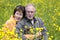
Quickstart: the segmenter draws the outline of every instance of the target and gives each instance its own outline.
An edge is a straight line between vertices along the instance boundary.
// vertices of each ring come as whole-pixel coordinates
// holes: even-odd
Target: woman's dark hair
[[[18,11],[22,11],[23,15],[23,19],[25,16],[25,7],[21,5],[20,5],[16,6],[16,8],[14,10],[13,16],[14,14],[15,16],[15,12]]]

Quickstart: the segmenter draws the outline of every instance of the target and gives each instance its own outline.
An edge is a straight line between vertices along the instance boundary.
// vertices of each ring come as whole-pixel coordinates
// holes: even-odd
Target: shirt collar
[[[26,17],[24,18],[28,21],[26,22],[30,22],[30,24],[33,19],[34,23],[38,20],[34,17],[33,18],[32,20],[31,20]]]

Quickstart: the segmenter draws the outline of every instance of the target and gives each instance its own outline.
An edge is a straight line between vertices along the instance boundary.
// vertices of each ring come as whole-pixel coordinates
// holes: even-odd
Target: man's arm
[[[48,35],[46,34],[47,30],[45,26],[44,25],[44,24],[40,18],[40,24],[43,29],[41,33],[42,33],[43,37],[44,40],[48,40]]]
[[[42,25],[43,27],[42,33],[43,37],[44,40],[48,40],[48,36],[47,33],[46,35],[47,31],[44,25]]]

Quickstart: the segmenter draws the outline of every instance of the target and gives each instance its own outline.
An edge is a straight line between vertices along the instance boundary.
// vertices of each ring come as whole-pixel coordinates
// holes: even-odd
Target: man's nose
[[[28,14],[33,14],[31,12]]]

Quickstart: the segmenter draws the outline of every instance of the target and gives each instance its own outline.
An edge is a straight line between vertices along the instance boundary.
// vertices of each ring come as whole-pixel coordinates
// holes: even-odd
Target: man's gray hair
[[[25,7],[25,11],[27,7],[30,6],[34,7],[35,9],[35,5],[33,4],[27,4]]]

